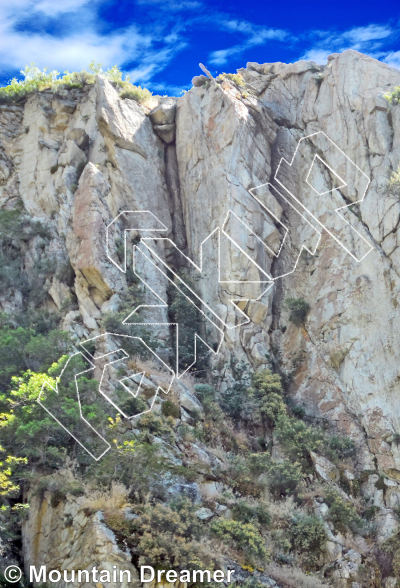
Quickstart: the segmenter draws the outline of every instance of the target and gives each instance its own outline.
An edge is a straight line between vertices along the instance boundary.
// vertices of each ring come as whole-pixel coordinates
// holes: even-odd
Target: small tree
[[[300,553],[305,565],[309,570],[317,567],[321,555],[325,549],[327,539],[327,535],[323,523],[321,519],[313,515],[302,515],[293,517],[290,528],[290,537],[293,549]]]
[[[298,326],[304,325],[306,317],[310,309],[310,305],[302,298],[286,298],[285,302],[287,306],[291,311],[289,319],[293,323]]]

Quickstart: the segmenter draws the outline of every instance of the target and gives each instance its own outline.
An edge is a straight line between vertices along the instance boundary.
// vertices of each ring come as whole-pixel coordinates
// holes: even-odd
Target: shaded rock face
[[[400,347],[399,312],[400,268],[399,240],[400,199],[385,192],[389,175],[400,163],[400,105],[390,107],[382,95],[400,84],[400,72],[352,50],[330,56],[324,68],[312,62],[262,64],[250,63],[240,72],[246,84],[243,90],[228,79],[197,84],[181,98],[164,101],[148,115],[135,101],[121,100],[110,82],[100,76],[94,86],[55,93],[47,91],[30,96],[23,106],[0,106],[0,206],[11,210],[21,198],[28,213],[52,226],[51,249],[61,261],[69,258],[75,274],[73,287],[54,277],[49,289],[48,305],[60,306],[69,293],[76,296],[80,312],[70,311],[62,323],[79,339],[99,334],[101,316],[127,287],[126,277],[105,255],[105,228],[123,210],[149,210],[168,228],[163,234],[198,264],[201,244],[218,227],[230,228],[242,249],[221,248],[221,272],[235,277],[238,285],[212,285],[214,273],[199,282],[200,294],[225,322],[238,320],[230,302],[235,295],[257,300],[266,289],[261,276],[287,274],[270,288],[257,303],[248,303],[250,322],[236,329],[224,329],[224,340],[219,353],[212,358],[212,367],[223,391],[232,383],[234,364],[243,360],[255,369],[274,365],[287,375],[293,400],[304,407],[308,415],[357,440],[359,467],[386,473],[392,485],[378,498],[383,508],[393,508],[400,502],[400,448],[396,442],[400,417],[397,401],[400,390],[398,356]],[[305,252],[299,257],[305,233],[297,211],[276,195],[275,175],[282,157],[290,163],[300,139],[322,130],[371,181],[364,199],[346,218],[373,250],[358,262],[323,229],[315,255]],[[301,180],[301,174],[285,177],[291,190],[309,210],[315,205],[322,222],[330,221],[320,199]],[[292,323],[285,299],[302,297],[311,307],[302,324]],[[158,245],[159,256],[177,269],[180,257],[167,239]],[[335,207],[345,206],[363,197],[355,184],[351,190],[336,193]],[[269,182],[272,186],[266,193],[269,215],[249,191]],[[265,252],[265,244],[276,254],[285,234],[283,227],[290,227],[288,239],[291,245],[279,259]],[[167,281],[151,275],[156,291],[167,298]],[[216,267],[215,249],[209,249],[207,259],[210,267]],[[127,226],[115,227],[114,239],[121,238]],[[160,308],[164,322],[168,322],[167,311]],[[343,168],[339,155],[332,163]],[[1,300],[1,308],[7,310],[7,300]],[[248,229],[260,236],[260,243]],[[160,329],[159,338],[168,336]]]
[[[113,578],[113,570],[128,570],[131,574],[131,583],[127,581],[127,575],[122,575],[122,582],[102,582],[103,586],[109,587],[117,585],[128,586],[139,586],[137,570],[132,564],[129,556],[118,547],[114,535],[103,522],[103,515],[101,511],[95,512],[83,504],[83,499],[69,495],[56,505],[50,493],[46,492],[43,497],[31,497],[30,517],[24,524],[23,532],[24,536],[24,552],[25,572],[29,578],[29,566],[35,566],[38,575],[42,566],[47,566],[47,574],[52,570],[91,570],[95,567],[99,570],[109,570],[111,581]],[[56,585],[60,587],[71,585],[77,586],[85,585],[85,575],[72,581],[71,571],[65,581],[63,577],[60,581],[56,581]],[[86,585],[96,585],[89,575],[90,580]]]

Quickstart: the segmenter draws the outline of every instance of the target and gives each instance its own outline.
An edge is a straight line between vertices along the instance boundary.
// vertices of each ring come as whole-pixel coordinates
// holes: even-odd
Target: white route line
[[[199,340],[215,355],[218,353],[223,341],[223,331],[209,319],[205,313],[195,305],[192,299],[187,296],[167,274],[163,272],[151,258],[135,245],[133,249],[140,254],[159,271],[163,274],[172,285],[192,304],[220,334],[220,340],[216,351],[196,332],[194,336],[194,361],[186,368],[184,372],[180,373],[179,366],[179,323],[161,322],[150,323],[148,322],[141,323],[127,322],[130,317],[136,313],[140,307],[153,308],[167,308],[168,304],[164,302],[160,296],[156,293],[138,273],[134,270],[135,274],[145,285],[163,304],[159,305],[139,305],[123,320],[123,324],[137,326],[141,325],[162,326],[176,326],[176,364],[175,377],[179,379],[197,362],[197,340]],[[192,290],[185,283],[176,273],[170,270],[190,291],[195,296],[202,302],[202,299]],[[146,243],[142,243],[147,247],[148,251],[156,257],[166,267],[170,269],[154,252]],[[147,240],[147,238],[141,240]]]
[[[303,249],[314,255],[320,242],[321,232],[294,206],[292,202],[273,185],[266,183],[249,190],[250,194],[284,231],[278,252],[274,252],[250,227],[231,210],[228,211],[222,226],[215,229],[200,243],[199,266],[181,251],[171,239],[163,237],[155,239],[169,242],[199,273],[203,274],[203,249],[208,240],[217,237],[218,284],[267,284],[267,288],[255,299],[229,299],[235,308],[247,320],[231,326],[225,321],[175,272],[166,263],[151,246],[154,237],[141,237],[140,242],[149,254],[135,244],[133,248],[134,273],[157,298],[161,304],[139,305],[123,320],[122,324],[139,326],[174,326],[176,330],[176,370],[172,370],[145,342],[141,337],[111,333],[96,336],[80,344],[90,359],[80,352],[73,354],[67,361],[60,375],[57,379],[55,388],[48,382],[44,382],[37,402],[97,461],[110,449],[110,445],[92,426],[83,416],[78,386],[77,377],[93,370],[96,366],[93,362],[121,352],[125,355],[104,365],[99,385],[99,392],[126,418],[131,419],[151,411],[160,390],[166,394],[170,391],[174,377],[180,379],[197,361],[197,341],[201,341],[214,355],[218,353],[222,344],[224,333],[194,302],[196,298],[225,328],[232,329],[251,322],[247,314],[239,308],[238,303],[257,301],[273,286],[274,282],[294,272],[297,267]],[[373,249],[369,242],[338,212],[363,201],[370,182],[368,176],[321,130],[299,140],[290,163],[282,156],[275,174],[275,180],[290,196],[308,214],[339,243],[352,258],[359,262]],[[332,232],[307,209],[302,203],[278,178],[279,171],[283,162],[292,167],[303,141],[322,134],[366,179],[367,183],[361,199],[334,210],[369,247],[367,252],[359,261]],[[169,373],[171,378],[167,391],[158,386],[149,409],[133,416],[126,415],[103,389],[103,380],[109,367],[130,356],[122,347],[95,358],[85,349],[85,344],[107,336],[137,339],[160,361]],[[165,276],[170,283],[193,305],[220,334],[220,339],[216,351],[196,332],[194,336],[194,362],[183,372],[179,374],[179,324],[166,322],[127,322],[141,308],[167,308],[167,304],[161,297],[136,271],[136,254],[139,254]],[[273,257],[278,258],[287,242],[289,230],[276,216],[256,195],[257,190],[266,186],[275,192],[317,233],[318,238],[314,247],[310,248],[303,243],[292,270],[283,274],[273,277],[253,259],[246,252],[229,234],[226,230],[230,215],[234,216],[258,241]],[[41,401],[44,388],[48,386],[59,395],[59,383],[71,359],[79,355],[93,367],[74,375],[77,397],[79,405],[80,417],[107,446],[104,452],[97,457],[83,445],[81,441],[64,426]],[[107,257],[120,271],[127,273],[127,231],[163,232],[168,228],[150,211],[123,211],[106,227],[106,245]],[[259,281],[237,280],[221,280],[221,233],[268,279]],[[316,153],[305,180],[312,190],[320,196],[347,186],[346,182]],[[122,215],[130,215],[139,221],[136,226],[124,230],[124,261],[122,266],[113,259],[109,241],[109,231]],[[341,185],[325,192],[320,193],[309,183],[309,177],[317,158],[341,181]],[[130,376],[123,377],[118,381],[135,399],[141,390],[144,371],[133,376],[142,375],[137,391],[133,393],[124,383]],[[191,293],[193,300],[178,286],[177,282]],[[177,283],[168,275],[167,271],[173,275]],[[156,258],[158,265],[150,257]]]
[[[80,345],[84,350],[91,357],[94,362],[122,351],[126,355],[106,364],[103,369],[99,385],[99,392],[126,418],[131,419],[151,411],[160,390],[165,394],[169,394],[172,384],[175,375],[173,371],[147,344],[142,338],[136,336],[126,335],[108,332],[86,340],[82,343]],[[158,386],[149,409],[135,415],[130,416],[124,413],[122,410],[106,392],[102,389],[103,381],[109,366],[128,358],[129,358],[129,355],[122,346],[109,353],[94,357],[85,347],[87,343],[101,339],[105,340],[108,335],[125,339],[132,339],[140,341],[155,358],[162,363],[163,367],[169,372],[170,380],[169,384],[166,390],[161,386]],[[123,380],[129,379],[136,375],[140,375],[141,371],[139,374],[134,374],[123,378],[117,381],[131,394],[133,398],[137,398],[140,392],[143,376],[135,394],[123,383]],[[124,320],[122,324],[128,324]],[[149,324],[147,323],[137,323],[140,324]]]
[[[166,231],[167,227],[150,211],[131,211],[129,210],[120,212],[117,216],[106,228],[106,246],[107,256],[110,260],[118,269],[124,273],[126,273],[127,254],[126,240],[128,231]],[[111,258],[109,247],[109,231],[110,229],[122,215],[127,215],[125,214],[130,214],[137,215],[143,215],[144,220],[154,220],[162,226],[159,228],[144,228],[143,225],[138,227],[133,227],[124,230],[124,263],[123,268]],[[153,219],[146,218],[144,215],[150,215]]]
[[[326,231],[355,261],[360,262],[371,252],[373,248],[369,242],[361,235],[339,211],[350,207],[363,201],[370,183],[370,179],[333,141],[322,131],[318,131],[299,140],[290,163],[283,156],[280,161],[274,177],[281,187],[285,189],[296,202]],[[281,165],[284,162],[292,168],[296,156],[303,142],[318,135],[323,135],[360,173],[367,181],[366,185],[361,198],[355,201],[350,204],[339,207],[333,211],[339,215],[339,217],[343,219],[360,238],[363,241],[368,245],[369,249],[359,260],[316,216],[312,214],[302,202],[279,180],[278,176]],[[329,167],[325,161],[319,158],[340,180],[344,182],[340,176]],[[318,193],[312,185],[307,182],[310,187],[319,195],[323,195]],[[332,192],[340,188],[335,188],[324,193]],[[312,164],[312,166],[315,160],[315,156]]]
[[[73,437],[78,444],[96,461],[100,460],[111,447],[110,443],[96,431],[87,419],[83,416],[78,384],[77,377],[94,370],[94,365],[81,352],[77,352],[69,357],[60,375],[56,381],[56,387],[55,389],[49,381],[44,382],[38,397],[37,401],[58,424]],[[45,405],[41,400],[43,395],[44,388],[51,388],[59,396],[59,383],[71,359],[77,356],[81,356],[92,365],[92,367],[74,375],[77,396],[79,407],[80,417],[104,443],[107,447],[101,454],[101,455],[97,457],[66,427],[59,420]]]

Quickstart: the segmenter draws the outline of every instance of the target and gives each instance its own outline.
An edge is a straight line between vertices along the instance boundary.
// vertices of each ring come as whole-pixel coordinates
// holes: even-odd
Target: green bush
[[[300,419],[304,417],[306,413],[304,407],[300,406],[294,406],[291,410],[295,417],[300,418]]]
[[[22,327],[13,328],[7,325],[0,328],[0,384],[4,390],[10,387],[12,376],[19,375],[30,369],[34,371],[45,371],[63,355],[69,352],[72,348],[72,342],[69,334],[58,330],[51,330],[44,334],[40,333],[36,334],[34,329]]]
[[[282,445],[287,456],[301,465],[304,471],[311,469],[310,451],[322,452],[326,441],[323,431],[315,427],[309,425],[293,417],[289,417],[285,415],[278,418],[275,428],[276,437]]]
[[[104,314],[101,322],[102,327],[108,332],[135,337],[139,337],[144,340],[149,347],[154,349],[159,347],[158,341],[151,338],[145,324],[140,324],[141,318],[140,312],[136,313],[136,318],[132,317],[129,321],[140,323],[136,325],[122,324],[132,311],[137,307],[144,303],[142,286],[138,283],[134,283],[121,294],[121,300],[118,311],[112,312],[108,312]],[[148,359],[151,355],[147,348],[140,343],[137,339],[130,339],[128,338],[124,340],[124,350],[132,357],[136,356],[143,360]]]
[[[38,221],[32,221],[19,206],[16,210],[0,210],[0,293],[5,293],[11,290],[19,290],[24,298],[24,302],[31,306],[39,306],[47,295],[46,279],[53,275],[57,259],[48,257],[40,250],[51,236],[50,229]],[[26,248],[26,243],[36,236],[41,237],[42,243],[35,248],[39,258],[30,272],[23,271],[23,259]]]
[[[391,104],[396,105],[400,102],[400,86],[396,86],[393,92],[388,92],[384,94],[384,96]]]
[[[31,338],[24,348],[25,362],[29,370],[43,372],[45,371],[62,356],[66,355],[72,351],[72,343],[70,333],[58,330],[53,330],[44,335],[37,335]]]
[[[196,363],[192,365],[195,358],[195,334],[202,336],[206,339],[205,332],[206,325],[203,315],[195,305],[190,302],[185,294],[186,288],[176,277],[176,282],[180,289],[171,284],[169,285],[167,295],[170,302],[168,309],[169,318],[171,323],[175,323],[179,325],[179,370],[183,371],[190,368],[191,373],[196,377],[204,377],[208,369],[209,363],[209,350],[197,340],[196,357]],[[195,281],[185,269],[179,272],[180,276],[191,290],[195,291]],[[171,368],[175,363],[176,336],[175,331],[171,331],[171,341],[170,346],[173,351],[171,355]]]
[[[288,298],[284,301],[291,312],[289,320],[298,326],[304,325],[306,317],[310,309],[310,305],[302,298]]]
[[[387,195],[395,197],[399,199],[400,199],[400,163],[396,171],[393,171],[388,181],[388,184],[386,190]],[[399,93],[399,97],[400,99],[400,95]]]
[[[94,73],[89,73],[85,70],[78,72],[71,72],[67,71],[61,76],[59,72],[55,70],[49,72],[47,67],[41,70],[32,63],[19,73],[23,76],[23,80],[12,79],[8,86],[0,88],[0,103],[18,102],[23,100],[30,94],[36,91],[42,91],[48,89],[55,91],[62,86],[71,89],[81,89],[85,85],[94,83],[96,74],[102,74],[117,86],[122,89],[121,97],[133,99],[140,103],[146,102],[152,97],[152,93],[148,90],[131,84],[127,75],[123,80],[123,73],[119,67],[115,65],[106,71],[102,70],[102,64],[92,61],[88,68]]]
[[[332,450],[334,458],[345,459],[345,458],[354,457],[356,454],[356,446],[355,442],[351,438],[342,436],[335,436],[330,437],[329,442],[329,446],[330,450]]]
[[[69,259],[61,265],[56,275],[58,280],[64,283],[71,288],[74,284],[75,278],[75,272],[73,268]]]
[[[273,373],[269,370],[263,370],[254,374],[252,381],[252,385],[248,390],[248,394],[253,397],[256,401],[264,423],[272,426],[279,418],[287,415],[287,410],[282,395],[282,388],[281,377],[277,374]]]
[[[37,400],[44,383],[49,382],[53,387],[67,360],[67,355],[58,362],[53,364],[47,373],[35,373],[29,370],[21,377],[13,376],[11,385],[12,389],[6,394],[0,394],[0,406],[2,410],[0,426],[3,447],[7,452],[18,458],[27,458],[27,465],[18,467],[16,473],[18,480],[25,479],[37,468],[57,468],[62,466],[65,461],[67,451],[71,452],[76,446],[76,441],[38,404]],[[90,378],[91,373],[79,376],[77,380],[81,399],[81,409],[79,406],[74,378],[63,384],[63,395],[59,396],[50,391],[45,393],[46,401],[53,411],[61,412],[69,430],[81,427],[82,422],[81,414],[92,423],[95,428],[108,421],[104,411],[105,401],[101,398],[91,400],[98,387],[98,382]],[[87,369],[87,365],[77,356],[73,364],[73,373],[77,374]],[[76,458],[81,454],[75,452]],[[86,451],[83,459],[87,458]]]
[[[178,499],[167,505],[159,504],[137,507],[136,511],[140,516],[132,522],[132,531],[129,537],[125,539],[125,545],[129,546],[134,555],[135,563],[142,565],[150,565],[156,569],[186,569],[190,570],[197,569],[207,569],[213,562],[199,541],[204,533],[203,526],[194,514],[196,509],[188,499]]]
[[[220,470],[220,475],[224,480],[234,491],[244,495],[258,497],[266,484],[258,479],[260,472],[254,470],[252,461],[241,455],[229,454],[227,466],[224,470]]]
[[[233,385],[229,387],[221,394],[220,403],[222,410],[235,420],[239,419],[242,411],[249,402],[248,390],[250,377],[249,372],[249,366],[242,361],[237,363],[233,361],[231,363],[231,368],[235,381]]]
[[[121,92],[120,97],[123,99],[130,99],[142,104],[149,100],[153,96],[151,92],[147,89],[140,86],[136,86],[131,84],[126,84],[123,91]]]
[[[348,527],[352,532],[360,532],[365,525],[365,521],[358,515],[356,508],[353,503],[346,501],[337,491],[331,488],[325,493],[325,501],[329,507],[329,520],[333,523],[336,530],[342,533],[346,533]]]
[[[292,548],[301,555],[302,560],[308,570],[317,568],[320,558],[326,547],[327,535],[322,520],[314,515],[298,515],[292,519],[289,532]]]
[[[167,417],[170,416],[174,418],[179,418],[180,414],[180,410],[178,405],[175,404],[171,401],[167,400],[162,405],[161,411],[163,415]]]
[[[225,79],[227,79],[231,81],[236,85],[240,87],[244,87],[245,86],[245,82],[241,74],[235,73],[237,74],[224,73],[223,71],[223,73],[219,75],[216,79],[218,83],[222,83]]]
[[[268,510],[266,506],[263,502],[253,503],[248,502],[245,500],[238,500],[232,508],[232,514],[234,519],[243,523],[257,523],[268,526],[271,521],[271,517]]]
[[[264,540],[256,526],[250,523],[242,523],[239,521],[223,519],[219,519],[212,522],[210,531],[224,542],[233,546],[244,553],[248,557],[251,562],[254,559],[263,561],[265,563],[269,562],[270,557],[265,545]]]
[[[271,492],[278,498],[284,497],[295,494],[299,484],[303,481],[304,477],[301,465],[297,462],[283,461],[284,462],[272,464],[268,472],[268,484]]]

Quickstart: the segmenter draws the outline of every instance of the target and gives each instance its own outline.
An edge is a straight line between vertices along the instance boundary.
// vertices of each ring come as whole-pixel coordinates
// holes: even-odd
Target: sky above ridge
[[[91,61],[103,63],[103,70],[117,64],[130,78],[132,83],[144,86],[159,94],[178,95],[191,87],[191,78],[201,73],[198,62],[206,64],[212,74],[235,71],[251,60],[261,63],[280,61],[288,63],[301,59],[311,59],[324,65],[328,54],[353,48],[400,69],[400,4],[391,0],[387,2],[338,0],[334,4],[318,1],[286,2],[259,0],[26,0],[0,0],[0,85],[6,85],[12,77],[20,77],[19,71],[32,61],[40,68],[48,67],[61,72],[87,69]]]

